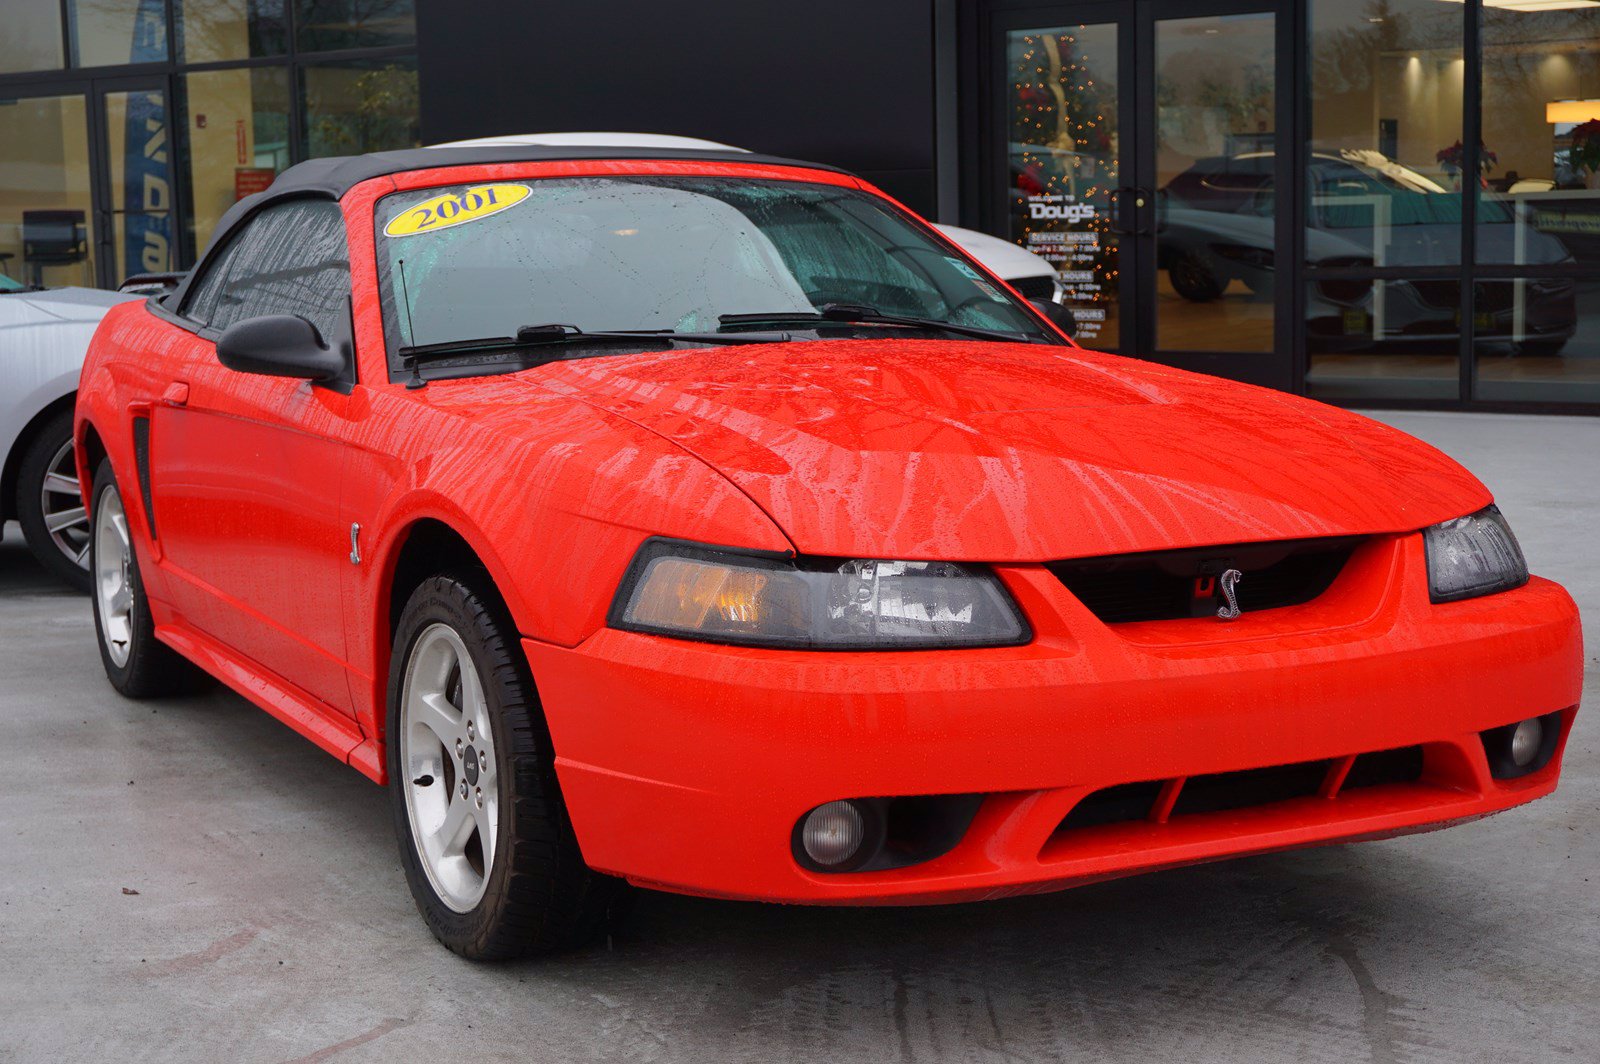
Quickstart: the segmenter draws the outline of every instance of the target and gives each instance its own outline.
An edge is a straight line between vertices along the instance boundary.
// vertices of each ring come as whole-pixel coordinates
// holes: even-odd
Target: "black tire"
[[[69,445],[73,437],[73,412],[70,407],[49,417],[36,431],[22,453],[16,484],[15,512],[30,551],[51,574],[82,592],[90,591],[91,580],[87,566],[78,564],[58,546],[47,527],[41,498],[47,474],[63,447]]]
[[[1185,300],[1200,303],[1211,302],[1221,297],[1228,281],[1219,277],[1211,267],[1198,257],[1188,252],[1173,250],[1168,263],[1168,277],[1173,289]]]
[[[157,640],[142,580],[137,552],[130,547],[128,578],[131,600],[127,659],[120,664],[113,658],[106,636],[100,594],[92,594],[97,643],[108,680],[120,694],[131,699],[162,697],[188,693],[205,684],[207,678],[197,667]],[[91,573],[98,571],[98,536],[93,535],[94,523],[108,492],[115,493],[120,503],[120,492],[108,459],[103,459],[95,473],[91,498]]]
[[[425,579],[403,609],[394,644],[388,685],[387,760],[391,805],[403,868],[418,909],[435,936],[452,951],[473,960],[498,960],[574,948],[595,938],[626,889],[622,881],[591,871],[583,860],[556,778],[553,748],[531,675],[512,621],[484,572],[468,569]],[[450,627],[465,646],[480,679],[494,740],[494,757],[500,790],[496,848],[481,898],[471,910],[460,913],[446,904],[433,887],[414,839],[404,787],[408,785],[402,754],[400,709],[408,663],[421,635],[439,623]]]

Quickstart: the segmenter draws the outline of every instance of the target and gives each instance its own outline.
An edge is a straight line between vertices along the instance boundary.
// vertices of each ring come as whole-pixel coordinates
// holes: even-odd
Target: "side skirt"
[[[211,637],[179,623],[157,625],[156,637],[243,697],[252,702],[341,761],[351,765],[381,783],[381,766],[374,754],[374,744],[364,739],[355,721],[298,691],[285,681],[236,654]]]

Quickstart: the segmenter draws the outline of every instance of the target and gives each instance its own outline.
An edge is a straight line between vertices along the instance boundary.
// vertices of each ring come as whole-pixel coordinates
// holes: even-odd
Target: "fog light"
[[[1553,759],[1562,729],[1562,713],[1559,711],[1484,731],[1482,738],[1491,776],[1499,780],[1514,779],[1543,769]]]
[[[1543,725],[1540,719],[1534,718],[1522,721],[1515,726],[1510,739],[1510,756],[1513,763],[1519,768],[1525,768],[1534,762],[1539,755],[1543,744]]]
[[[813,810],[805,817],[801,834],[801,842],[806,856],[822,868],[832,869],[847,865],[860,851],[866,836],[866,823],[861,811],[855,803],[850,801],[832,801]]]

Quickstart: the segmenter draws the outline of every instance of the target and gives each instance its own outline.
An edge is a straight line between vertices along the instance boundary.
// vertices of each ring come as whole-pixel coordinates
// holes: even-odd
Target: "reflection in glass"
[[[1478,282],[1476,286],[1477,306],[1474,351],[1477,362],[1476,398],[1484,400],[1600,403],[1600,281],[1574,281],[1563,277]]]
[[[61,69],[65,66],[62,47],[63,41],[59,6],[54,2],[8,5],[4,11],[4,30],[0,34],[0,73]]]
[[[1009,32],[1007,39],[1009,135],[1008,237],[1051,262],[1057,269],[1077,324],[1076,338],[1085,346],[1115,351],[1118,347],[1118,238],[1110,228],[1111,198],[1119,180],[1117,34],[1116,25],[1092,25]]]
[[[213,62],[286,53],[288,33],[284,0],[176,0],[177,38],[181,43],[183,61],[190,63]]]
[[[173,269],[177,258],[172,245],[172,140],[167,127],[167,97],[160,89],[105,93],[107,147],[111,166],[111,216],[115,250],[112,273],[114,285],[137,273],[157,273]]]
[[[301,51],[314,51],[413,44],[416,38],[414,0],[291,0],[295,5],[298,46]]]
[[[1441,266],[1460,262],[1464,152],[1462,142],[1464,8],[1436,0],[1312,0],[1310,32],[1312,133],[1306,256],[1310,266]]]
[[[1273,351],[1275,238],[1275,17],[1264,14],[1162,20],[1156,24],[1157,187],[1157,346],[1163,350],[1267,352]]]
[[[304,102],[304,149],[306,158],[352,154],[420,146],[418,84],[414,58],[382,60],[352,61],[302,67],[301,86]]]
[[[1600,264],[1600,125],[1600,58],[1592,44],[1600,34],[1600,7],[1540,11],[1492,8],[1483,11],[1483,125],[1485,145],[1496,155],[1497,166],[1483,184],[1476,260],[1483,263],[1525,265]]]
[[[73,66],[119,65],[165,61],[168,56],[166,0],[67,0]],[[54,0],[34,0],[41,5]]]
[[[1326,278],[1309,282],[1306,297],[1306,328],[1310,358],[1306,392],[1316,398],[1344,400],[1393,399],[1455,399],[1459,392],[1460,286],[1458,280],[1390,280]]]
[[[0,192],[0,274],[28,285],[94,285],[92,210],[89,182],[87,108],[81,94],[13,99],[0,108]]]
[[[287,67],[256,67],[193,73],[183,79],[189,143],[188,162],[193,211],[192,224],[196,250],[203,249],[223,212],[240,198],[262,189],[290,162],[289,109],[289,73]]]

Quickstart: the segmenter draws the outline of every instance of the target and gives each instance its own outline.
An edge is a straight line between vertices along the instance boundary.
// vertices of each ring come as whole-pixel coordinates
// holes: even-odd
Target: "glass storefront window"
[[[102,66],[165,61],[168,57],[166,0],[68,0],[68,9],[73,66]]]
[[[94,235],[90,180],[87,105],[82,94],[0,100],[0,188],[0,273],[24,284],[94,285]]]
[[[1435,0],[1310,0],[1311,161],[1307,176],[1308,216],[1306,251],[1309,266],[1449,266],[1460,262],[1463,172],[1464,6]]]
[[[1460,284],[1455,280],[1390,280],[1329,278],[1309,282],[1306,294],[1306,330],[1310,361],[1306,382],[1308,394],[1321,399],[1360,401],[1391,399],[1452,401],[1459,395]]]
[[[417,76],[414,58],[348,61],[301,67],[301,88],[304,104],[304,153],[307,158],[388,150],[421,145]]]
[[[183,62],[200,63],[285,54],[288,43],[285,0],[178,0],[174,9]]]
[[[1276,97],[1276,18],[1271,12],[1239,15],[1165,19],[1156,24],[1156,263],[1159,273],[1155,303],[1157,347],[1162,350],[1272,352],[1274,344]]]
[[[264,189],[274,176],[290,164],[289,110],[290,106],[289,68],[277,66],[198,72],[183,77],[188,145],[188,169],[193,208],[192,229],[196,252],[204,248],[223,213],[242,196]]]
[[[63,38],[59,5],[51,3],[7,4],[3,10],[4,27],[0,34],[0,73],[49,70],[64,68]]]
[[[340,49],[410,45],[416,38],[414,0],[291,0],[295,4],[298,47],[301,51],[320,51]]]
[[[1118,236],[1109,226],[1111,205],[1119,174],[1117,27],[1109,24],[1012,31],[1007,36],[1009,138],[1007,233],[1012,240],[1050,261],[1060,272],[1077,325],[1077,339],[1089,347],[1115,351],[1119,345],[1118,304],[1119,266]]]
[[[1477,260],[1481,263],[1525,266],[1600,265],[1600,55],[1594,48],[1600,37],[1600,7],[1569,5],[1569,9],[1546,10],[1488,7],[1482,12],[1483,138],[1494,164],[1484,180],[1477,239]]]
[[[1474,351],[1477,362],[1476,399],[1507,401],[1600,403],[1600,281],[1546,277],[1529,279],[1482,281],[1477,283]]]

